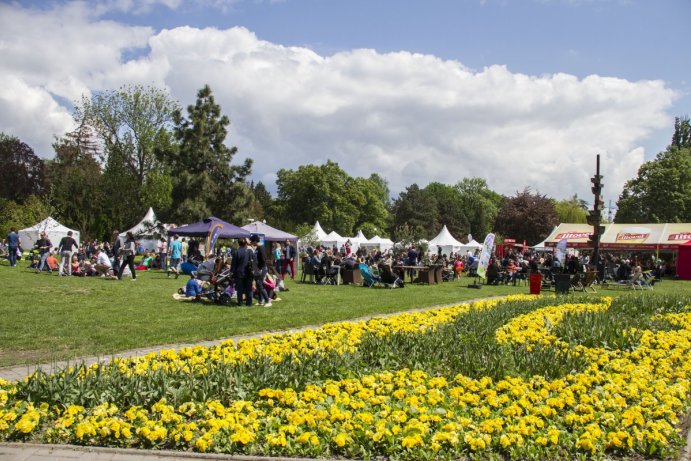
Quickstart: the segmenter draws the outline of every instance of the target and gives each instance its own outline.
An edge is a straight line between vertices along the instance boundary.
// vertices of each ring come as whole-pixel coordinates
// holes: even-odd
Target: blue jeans
[[[18,247],[14,247],[10,246],[11,247],[8,247],[10,266],[12,267],[16,266],[17,262],[17,251]]]
[[[164,252],[160,253],[159,252],[160,265],[161,270],[167,270],[167,253],[162,253]]]
[[[44,267],[47,268],[48,272],[52,272],[50,265],[47,264],[47,257],[48,257],[50,253],[49,252],[45,252],[45,253],[41,255],[40,262],[37,270],[39,272],[43,271]]]
[[[259,295],[259,301],[266,303],[270,302],[268,294],[264,286],[263,282],[268,272],[268,267],[264,267],[261,271],[261,275],[255,280],[256,282]]]

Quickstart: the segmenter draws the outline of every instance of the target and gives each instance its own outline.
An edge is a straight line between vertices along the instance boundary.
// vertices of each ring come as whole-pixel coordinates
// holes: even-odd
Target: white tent
[[[23,249],[29,250],[33,248],[36,241],[39,239],[42,232],[46,232],[54,249],[59,245],[61,239],[66,236],[68,231],[72,231],[74,239],[79,243],[80,239],[80,235],[79,231],[73,230],[61,224],[51,217],[49,217],[44,220],[28,228],[20,230],[18,234],[21,240]]]
[[[315,234],[316,238],[321,242],[327,235],[325,231],[322,228],[319,222],[317,220],[316,222],[312,229]]]
[[[477,250],[481,250],[483,246],[479,243],[473,239],[469,242],[468,243],[463,245],[461,249],[463,251],[474,253]]]
[[[351,243],[353,251],[360,247],[363,244],[367,244],[368,240],[363,233],[362,230],[359,230],[356,236],[349,239]]]
[[[332,231],[319,241],[323,246],[328,247],[335,245],[339,247],[346,242],[347,238],[343,237],[335,231]]]
[[[438,253],[439,249],[441,249],[441,253],[447,255],[447,256],[460,251],[465,246],[461,242],[454,238],[450,233],[446,225],[445,224],[436,237],[429,241],[429,253]]]
[[[127,233],[132,231],[132,233],[140,244],[147,251],[156,251],[159,242],[161,237],[160,233],[162,229],[161,224],[157,219],[153,209],[150,207],[145,215],[139,223],[130,229],[120,234],[120,239],[124,242]]]
[[[393,247],[393,241],[387,238],[382,238],[376,234],[374,237],[363,243],[361,241],[360,246],[377,248],[382,251],[388,250]]]

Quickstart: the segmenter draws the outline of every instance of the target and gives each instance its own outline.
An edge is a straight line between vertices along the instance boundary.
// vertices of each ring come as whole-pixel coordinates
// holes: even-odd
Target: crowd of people
[[[297,260],[313,267],[317,282],[327,279],[333,280],[337,269],[355,269],[362,263],[376,273],[384,267],[402,280],[419,266],[441,267],[444,280],[455,280],[465,273],[471,276],[477,275],[480,251],[448,254],[429,254],[417,246],[382,250],[377,248],[355,247],[348,241],[339,246],[308,246],[298,249],[292,241],[262,243],[258,235],[248,239],[238,239],[232,246],[220,245],[216,247],[215,260],[221,259],[227,265],[233,281],[230,291],[239,304],[271,305],[272,297],[287,277],[295,279]],[[125,275],[136,281],[138,270],[159,269],[176,278],[181,274],[195,274],[204,261],[197,241],[176,235],[161,239],[155,249],[146,250],[130,232],[122,239],[118,231],[114,231],[112,241],[95,240],[78,243],[70,231],[55,245],[43,231],[30,253],[29,265],[37,274],[54,272],[61,276],[98,276],[122,280]],[[586,271],[591,265],[588,252],[567,255],[563,264],[551,253],[512,250],[500,257],[493,255],[486,270],[485,284],[516,284],[531,273],[539,272],[548,279],[559,272],[573,274]],[[651,256],[644,258],[639,254],[624,257],[620,253],[602,252],[597,266],[600,281],[626,281],[636,272],[649,271],[659,280],[669,269],[663,261]],[[0,249],[7,252],[11,267],[15,267],[23,250],[16,229],[11,229]],[[201,293],[194,284],[202,288],[205,281],[193,275],[184,292],[197,300]]]

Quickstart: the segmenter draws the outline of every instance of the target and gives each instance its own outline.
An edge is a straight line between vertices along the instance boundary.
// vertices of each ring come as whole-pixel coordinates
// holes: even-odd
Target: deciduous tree
[[[555,202],[555,210],[556,208],[558,222],[563,223],[586,223],[587,221],[588,211],[586,203],[582,200],[578,198],[577,194],[573,194],[575,195],[569,199],[565,199]]]
[[[115,150],[126,166],[135,176],[140,187],[144,184],[147,174],[156,165],[155,146],[160,130],[166,131],[172,129],[173,113],[180,108],[177,103],[171,99],[167,92],[152,86],[146,87],[139,85],[127,85],[118,89],[94,93],[90,98],[84,97],[75,110],[75,119],[80,126],[84,124],[92,126],[104,144],[103,155],[108,156]]]
[[[486,181],[481,178],[465,178],[459,182],[455,186],[459,193],[461,202],[461,206],[469,223],[469,233],[473,234],[476,240],[482,241],[486,235],[492,231],[499,208],[502,203],[503,197],[499,194],[490,189]]]
[[[671,144],[666,151],[658,154],[655,160],[645,163],[640,167],[636,178],[627,181],[617,203],[617,211],[614,222],[624,223],[691,222],[691,148],[685,147],[679,148]]]
[[[44,194],[46,189],[45,176],[45,166],[43,160],[36,155],[31,147],[17,138],[0,132],[0,197],[20,203],[27,199],[31,194],[40,196]]]
[[[79,230],[83,239],[102,238],[106,236],[112,224],[105,208],[108,192],[103,186],[103,174],[96,156],[98,151],[95,141],[88,127],[83,126],[74,132],[65,135],[54,143],[55,157],[46,164],[51,186],[49,199],[53,207],[57,210],[58,216],[65,225]]]
[[[495,225],[495,230],[508,238],[512,238],[521,241],[525,240],[529,245],[533,245],[543,240],[557,223],[557,215],[553,201],[545,196],[538,193],[533,193],[527,188],[521,192],[517,192],[515,196],[507,198],[503,203],[498,213]]]

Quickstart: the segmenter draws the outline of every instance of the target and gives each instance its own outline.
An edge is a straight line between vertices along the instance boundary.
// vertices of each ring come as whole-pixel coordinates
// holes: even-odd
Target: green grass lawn
[[[435,285],[408,285],[403,289],[365,288],[357,286],[321,286],[287,281],[289,291],[280,293],[282,300],[271,307],[224,307],[211,304],[195,304],[173,300],[172,294],[187,281],[186,275],[175,280],[158,271],[139,273],[137,282],[107,280],[99,278],[56,277],[45,274],[37,275],[25,269],[26,261],[20,261],[19,266],[13,269],[4,264],[0,268],[0,366],[42,363],[84,356],[105,355],[134,348],[209,340],[262,331],[273,331],[458,302],[476,298],[528,292],[527,286],[486,286],[479,290],[467,288],[469,279]],[[691,282],[665,281],[655,286],[655,292],[691,293]],[[599,293],[616,294],[631,290],[599,289]]]

